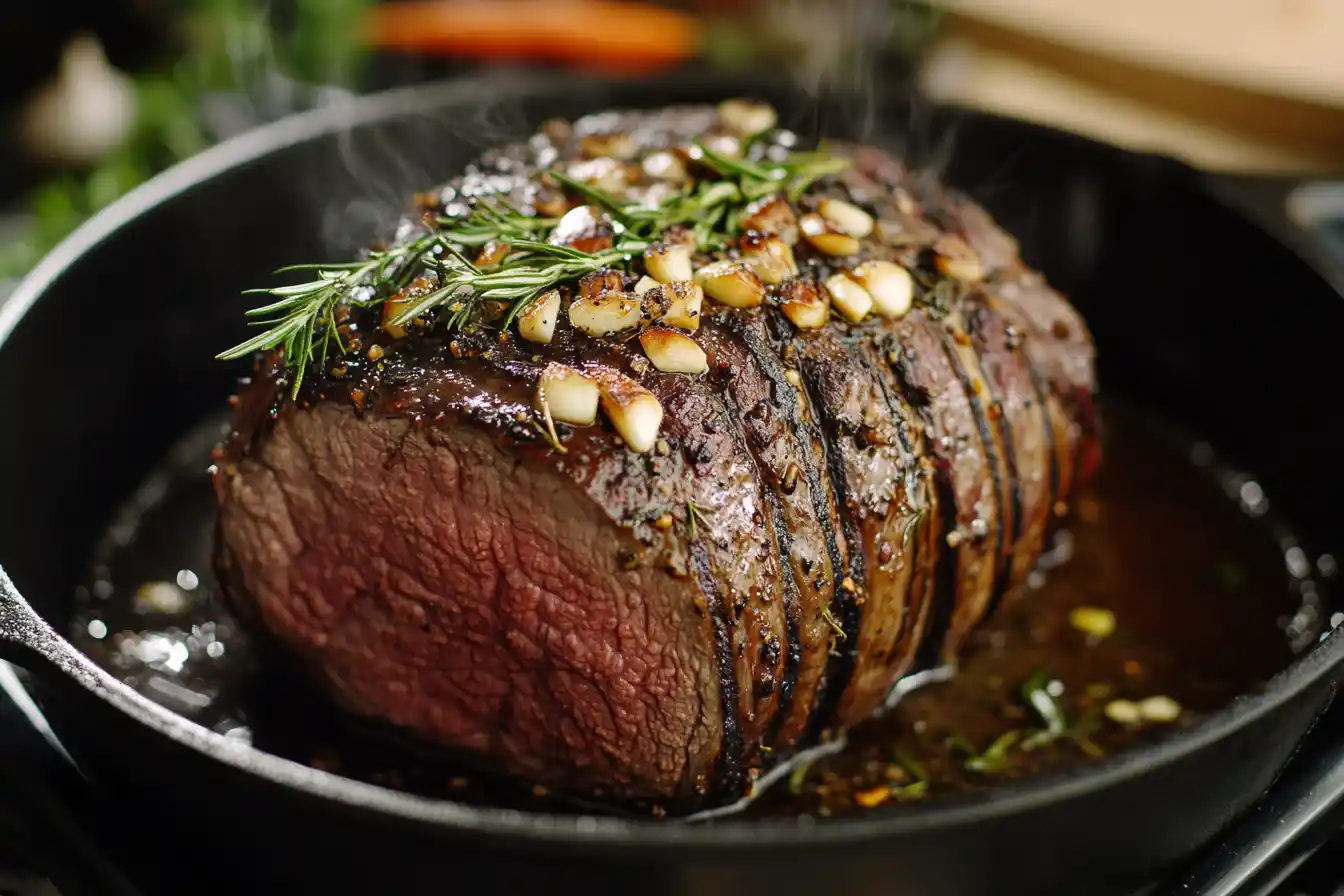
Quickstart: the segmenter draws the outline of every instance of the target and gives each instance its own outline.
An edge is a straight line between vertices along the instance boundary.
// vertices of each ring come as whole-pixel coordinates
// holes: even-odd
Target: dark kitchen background
[[[36,261],[91,214],[168,166],[245,129],[340,96],[518,63],[588,68],[616,78],[676,67],[772,67],[799,76],[896,81],[931,98],[1029,118],[1139,149],[1167,152],[1209,169],[1306,174],[1319,181],[1291,211],[1344,254],[1344,203],[1328,178],[1344,170],[1344,4],[1337,0],[1123,0],[964,0],[931,6],[911,0],[686,0],[653,4],[604,0],[113,0],[11,1],[0,34],[0,300]],[[126,838],[159,839],[171,850],[171,819],[127,827],[112,810],[61,781],[60,763],[21,706],[0,696],[0,894],[149,893],[120,862]],[[1344,847],[1324,850],[1276,894],[1344,894]],[[204,892],[184,883],[172,892]]]
[[[11,282],[88,215],[154,173],[215,141],[266,120],[327,101],[335,90],[360,92],[515,62],[585,67],[617,77],[665,68],[775,66],[800,77],[903,79],[934,98],[1030,118],[1137,148],[1169,152],[1205,167],[1241,171],[1338,172],[1344,162],[1344,5],[1330,0],[1189,1],[947,0],[934,6],[913,0],[688,0],[655,3],[605,0],[84,0],[60,3],[17,0],[0,32],[0,283]],[[1320,219],[1319,201],[1303,203]]]

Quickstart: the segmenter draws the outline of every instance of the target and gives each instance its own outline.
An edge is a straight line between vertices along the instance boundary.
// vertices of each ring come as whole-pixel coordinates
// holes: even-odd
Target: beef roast
[[[344,349],[313,359],[299,388],[281,349],[258,355],[216,464],[221,574],[237,607],[297,656],[343,707],[557,792],[686,812],[739,799],[761,772],[880,710],[903,675],[954,659],[968,632],[1002,601],[1018,595],[1051,530],[1097,461],[1092,341],[1079,314],[1019,259],[1016,244],[974,203],[871,146],[828,146],[849,168],[732,210],[720,225],[735,238],[726,246],[697,237],[694,265],[743,261],[766,300],[757,308],[692,281],[670,284],[638,256],[564,286],[521,323],[554,327],[548,343],[499,323],[499,308],[435,307],[403,327],[387,316],[433,290],[443,269],[425,261],[382,303],[353,301],[333,307]],[[744,141],[743,115],[762,108],[741,104],[598,114],[572,123],[550,122],[529,140],[487,153],[405,219],[398,241],[467,220],[488,196],[521,215],[564,216],[550,238],[592,254],[613,244],[612,201],[656,207],[695,181],[721,177],[702,147],[767,170],[797,138],[776,128]],[[590,426],[557,422],[543,390],[558,377],[599,385],[603,411]],[[593,336],[579,328],[580,300],[613,296],[644,309],[633,327]],[[878,281],[894,264],[909,277],[913,302]],[[486,267],[512,251],[501,243],[466,247]],[[686,222],[662,246],[691,244],[698,222]],[[707,292],[698,316],[677,289]]]

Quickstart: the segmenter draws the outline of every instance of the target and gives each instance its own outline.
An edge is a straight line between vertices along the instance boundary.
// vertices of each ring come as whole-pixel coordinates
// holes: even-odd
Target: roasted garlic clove
[[[774,108],[767,103],[743,98],[732,98],[721,102],[717,108],[718,118],[722,125],[742,137],[749,138],[775,127],[778,117]]]
[[[830,296],[832,306],[852,323],[859,323],[871,312],[874,302],[872,295],[859,283],[842,273],[837,273],[828,278],[824,284]]]
[[[663,416],[663,409],[656,396],[632,379],[614,370],[602,369],[591,374],[598,384],[601,408],[627,446],[638,453],[643,453],[652,449],[656,443]]]
[[[851,256],[858,253],[861,244],[858,239],[837,229],[819,214],[811,213],[802,216],[799,222],[803,237],[816,249],[825,254],[835,256]]]
[[[783,284],[780,291],[780,308],[787,318],[799,329],[818,329],[825,326],[830,317],[830,300],[828,295],[810,282],[796,279]]]
[[[838,199],[826,198],[819,201],[817,208],[819,213],[834,229],[859,239],[865,238],[873,232],[874,220],[869,214],[854,204]]]
[[[497,239],[492,239],[481,247],[474,262],[479,267],[489,267],[500,263],[508,254],[510,246],[507,242]]]
[[[599,398],[598,385],[576,369],[559,363],[549,363],[539,379],[534,401],[536,408],[555,421],[578,426],[585,426],[595,424]]]
[[[739,241],[739,247],[742,259],[766,285],[778,285],[798,274],[798,270],[791,247],[778,235],[768,235],[755,231],[749,231]]]
[[[590,336],[604,338],[639,328],[643,318],[643,306],[640,298],[623,291],[615,290],[594,295],[580,295],[571,302],[568,311],[570,321],[574,328]]]
[[[674,329],[662,327],[655,327],[640,333],[639,340],[648,358],[655,368],[662,372],[671,373],[702,374],[708,369],[706,352],[689,336]]]
[[[519,335],[525,340],[536,343],[547,344],[551,342],[559,315],[561,300],[559,289],[551,289],[537,297],[517,317]]]
[[[579,148],[584,157],[589,159],[610,158],[623,161],[631,160],[638,154],[639,146],[630,135],[622,132],[590,134],[582,136],[579,141]]]
[[[658,242],[646,248],[643,256],[646,270],[649,276],[661,283],[690,280],[693,276],[690,248],[681,243]]]
[[[590,253],[600,252],[612,246],[614,233],[610,218],[605,211],[591,205],[580,205],[564,213],[556,225],[548,239],[552,245],[563,245]]]
[[[700,285],[690,280],[668,283],[660,288],[669,300],[668,311],[661,317],[664,323],[688,331],[695,331],[699,328],[704,292]]]
[[[974,249],[962,238],[953,234],[945,234],[934,243],[935,263],[939,271],[952,278],[964,282],[976,282],[983,279],[985,273],[983,264]]]
[[[765,286],[760,277],[741,264],[723,260],[706,266],[695,272],[695,280],[702,288],[705,294],[720,304],[738,308],[759,307],[765,300]]]
[[[789,246],[797,245],[799,237],[798,218],[789,203],[782,196],[769,196],[755,201],[746,208],[742,221],[743,229],[778,235]]]
[[[864,287],[871,296],[877,312],[883,316],[891,318],[899,318],[909,313],[913,305],[914,289],[913,277],[904,267],[885,260],[872,260],[863,263],[852,270],[849,276]]]

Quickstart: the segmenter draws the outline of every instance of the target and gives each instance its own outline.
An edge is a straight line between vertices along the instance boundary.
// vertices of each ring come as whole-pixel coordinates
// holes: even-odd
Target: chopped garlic
[[[1076,629],[1098,640],[1108,637],[1113,633],[1116,627],[1116,618],[1114,613],[1108,609],[1089,606],[1080,606],[1073,609],[1069,615],[1070,624]]]
[[[1138,706],[1133,702],[1121,699],[1108,702],[1104,708],[1105,715],[1111,720],[1123,725],[1133,725],[1141,721],[1142,716]]]
[[[1138,713],[1146,721],[1162,723],[1167,723],[1176,721],[1182,713],[1182,706],[1172,698],[1162,695],[1147,697],[1137,704]]]

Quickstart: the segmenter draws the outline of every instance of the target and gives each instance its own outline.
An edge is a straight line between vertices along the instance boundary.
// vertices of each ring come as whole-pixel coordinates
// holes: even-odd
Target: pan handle
[[[1344,175],[1318,178],[1287,175],[1238,175],[1206,172],[1202,177],[1206,191],[1218,202],[1233,208],[1256,223],[1306,261],[1340,293],[1344,295]]]

